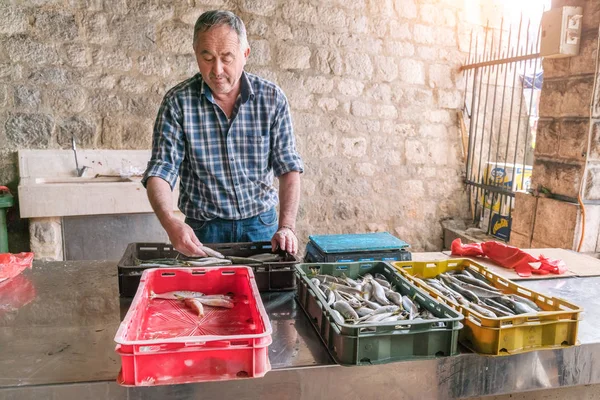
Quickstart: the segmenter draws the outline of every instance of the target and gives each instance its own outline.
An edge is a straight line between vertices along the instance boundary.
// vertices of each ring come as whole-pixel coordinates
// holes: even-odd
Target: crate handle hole
[[[568,346],[569,344],[569,342],[568,341],[564,341],[560,344],[563,346]]]
[[[439,351],[435,353],[435,357],[444,357],[446,355],[445,352],[441,351]]]
[[[240,371],[235,375],[239,378],[245,378],[249,377],[249,376],[248,372],[244,371]]]
[[[202,270],[196,271],[197,270],[193,271],[192,270],[192,275],[205,275],[206,273],[207,272]]]
[[[505,348],[503,348],[498,351],[501,353],[507,353],[508,355],[508,350]]]
[[[359,361],[362,363],[367,363],[371,364],[371,360],[368,358],[363,358]]]
[[[164,277],[169,277],[174,276],[177,274],[173,272],[164,272],[160,275]]]
[[[227,271],[222,271],[222,275],[233,275],[237,273],[234,271],[229,270]]]

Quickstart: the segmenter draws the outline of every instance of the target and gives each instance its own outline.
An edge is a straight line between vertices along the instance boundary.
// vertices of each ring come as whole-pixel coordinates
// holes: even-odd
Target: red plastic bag
[[[529,254],[516,247],[510,246],[499,242],[491,241],[481,243],[467,244],[463,245],[460,238],[456,238],[452,243],[451,247],[452,255],[463,256],[485,256],[505,268],[514,269],[519,276],[528,277],[534,274],[544,275],[549,273],[560,274],[566,272],[566,264],[561,260],[555,260],[549,259],[542,255],[536,257]]]
[[[0,253],[0,282],[5,280],[10,279],[20,274],[23,270],[27,268],[31,268],[34,254],[30,252],[24,252],[16,254],[6,253]]]

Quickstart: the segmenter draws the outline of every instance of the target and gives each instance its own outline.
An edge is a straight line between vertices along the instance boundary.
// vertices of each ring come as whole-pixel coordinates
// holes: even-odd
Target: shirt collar
[[[243,71],[240,79],[241,95],[242,103],[246,103],[250,99],[255,99],[255,94],[252,85],[245,71]],[[214,103],[214,98],[210,89],[210,88],[202,78],[201,74],[198,74],[201,82],[200,89],[200,94],[205,96],[210,101]]]

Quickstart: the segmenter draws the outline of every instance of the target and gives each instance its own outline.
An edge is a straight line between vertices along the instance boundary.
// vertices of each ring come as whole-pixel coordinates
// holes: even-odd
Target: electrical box
[[[552,9],[545,12],[542,17],[540,56],[544,57],[553,58],[572,57],[578,55],[581,39],[581,31],[583,12],[581,7],[564,6],[564,7]]]

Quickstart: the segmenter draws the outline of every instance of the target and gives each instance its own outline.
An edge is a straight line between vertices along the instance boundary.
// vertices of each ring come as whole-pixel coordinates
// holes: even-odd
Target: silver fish
[[[418,309],[417,307],[411,299],[407,296],[402,296],[402,298],[403,308],[409,312],[409,319],[414,319],[415,317],[418,313]]]
[[[336,301],[333,305],[334,309],[340,313],[345,319],[351,320],[355,320],[359,318],[357,313],[356,312],[347,302],[343,301]]]
[[[191,308],[194,313],[200,317],[204,317],[204,308],[202,302],[195,298],[187,298],[183,301],[187,307]]]
[[[204,294],[200,292],[192,291],[172,291],[158,294],[151,291],[150,298],[153,299],[180,300],[183,300],[189,298],[195,298],[204,296]]]
[[[208,256],[217,258],[221,259],[225,258],[224,255],[217,251],[205,246],[200,246],[200,249],[205,252]]]
[[[230,300],[217,298],[207,299],[203,297],[200,297],[196,299],[201,302],[203,304],[209,306],[217,307],[226,308],[230,309],[234,307],[234,303]]]
[[[371,299],[371,296],[372,286],[369,280],[363,286],[363,292],[362,297],[367,301]]]
[[[359,317],[363,317],[372,314],[375,310],[365,307],[361,307],[355,310],[357,313]]]
[[[385,291],[383,287],[375,280],[371,280],[372,289],[371,293],[374,299],[379,303],[383,305],[387,305],[391,304],[387,299],[385,295]]]
[[[345,322],[344,318],[337,310],[333,309],[332,308],[331,313],[335,321],[339,323],[343,323]]]
[[[392,291],[393,290],[389,290],[385,292],[386,298],[394,304],[398,306],[402,307],[402,296],[400,293]]]
[[[377,278],[374,278],[374,280],[378,282],[381,286],[387,289],[391,289],[391,285],[388,281]]]
[[[537,311],[542,311],[542,309],[533,301],[529,299],[523,297],[516,294],[511,294],[507,296],[516,302],[520,302],[525,304]]]
[[[474,303],[470,303],[467,308],[470,308],[475,311],[487,317],[492,318],[497,318],[497,315],[493,312],[489,310]]]
[[[453,275],[455,278],[465,283],[466,283],[486,289],[492,291],[496,292],[500,292],[498,289],[484,282],[469,275],[468,275],[462,273]]]

